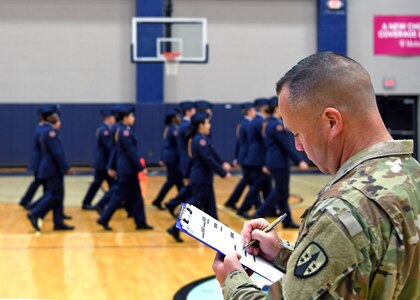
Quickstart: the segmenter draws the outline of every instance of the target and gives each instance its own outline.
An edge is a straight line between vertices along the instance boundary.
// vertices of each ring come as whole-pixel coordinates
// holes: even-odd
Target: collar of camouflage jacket
[[[390,156],[409,155],[413,153],[413,140],[390,140],[388,141],[380,142],[365,149],[356,154],[346,161],[340,168],[334,177],[318,194],[318,196],[320,195],[356,167],[366,161],[375,158]]]

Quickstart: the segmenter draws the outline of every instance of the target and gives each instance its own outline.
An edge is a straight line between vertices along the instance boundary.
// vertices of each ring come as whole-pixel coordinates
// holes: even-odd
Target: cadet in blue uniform
[[[96,132],[96,147],[94,160],[93,164],[94,170],[95,168],[94,180],[91,184],[86,194],[82,203],[82,209],[87,210],[94,210],[91,204],[94,197],[101,185],[105,179],[111,187],[112,183],[112,179],[108,176],[106,167],[109,159],[113,144],[112,128],[115,123],[115,119],[114,112],[109,109],[104,109],[100,111],[103,118],[103,122],[98,128]]]
[[[180,118],[177,110],[173,109],[166,113],[165,118],[165,124],[166,126],[164,130],[162,152],[160,164],[162,166],[166,166],[166,181],[158,194],[152,204],[160,210],[164,210],[161,204],[164,199],[166,195],[173,186],[176,186],[179,192],[183,186],[183,178],[182,173],[179,168],[179,158],[178,147],[177,143]]]
[[[26,192],[19,203],[23,208],[28,208],[29,204],[32,200],[39,186],[44,185],[44,194],[45,192],[45,184],[43,180],[39,179],[38,173],[40,164],[42,159],[42,151],[40,143],[40,137],[41,133],[44,128],[44,120],[42,114],[50,112],[56,112],[56,105],[44,105],[38,109],[39,120],[34,130],[33,135],[33,146],[30,163],[28,167],[29,172],[30,170],[34,175],[34,179],[29,186]]]
[[[288,202],[289,194],[289,186],[290,172],[289,157],[303,170],[308,168],[307,164],[290,145],[290,133],[284,127],[283,123],[280,118],[280,112],[277,105],[278,101],[277,97],[270,99],[269,107],[267,111],[270,116],[267,121],[264,133],[265,137],[264,141],[266,146],[266,151],[264,172],[270,175],[275,182],[275,186],[265,201],[251,218],[265,217],[270,216],[275,209],[277,205],[282,213],[287,213],[287,217],[283,220],[283,228],[299,228],[299,225],[295,224],[291,217],[291,213]]]
[[[40,142],[42,150],[42,158],[39,169],[39,178],[45,180],[46,190],[44,195],[27,216],[35,230],[40,231],[39,223],[39,219],[43,219],[49,210],[53,209],[54,230],[72,230],[75,228],[64,223],[64,214],[63,210],[64,204],[64,174],[72,174],[70,168],[66,161],[63,148],[59,134],[59,130],[61,127],[61,122],[58,114],[49,112],[43,115],[45,122],[44,128],[40,136]]]
[[[262,131],[266,116],[265,116],[268,105],[268,99],[262,98],[254,100],[255,107],[257,111],[257,114],[248,127],[248,151],[243,163],[249,167],[250,176],[252,183],[248,192],[240,208],[238,209],[237,214],[247,218],[250,216],[246,212],[254,205],[258,208],[261,203],[259,196],[260,191],[262,191],[265,199],[268,195],[270,190],[270,180],[269,176],[262,172],[262,168],[265,163],[265,146]]]
[[[117,139],[117,149],[116,153],[117,157],[116,167],[118,176],[118,187],[117,191],[113,196],[98,220],[97,223],[103,226],[104,230],[112,230],[108,223],[116,210],[123,201],[127,201],[132,209],[137,230],[144,230],[153,229],[153,227],[147,224],[146,219],[143,199],[141,193],[138,177],[139,172],[147,172],[140,163],[137,148],[137,138],[132,126],[134,126],[135,120],[134,112],[135,108],[129,104],[120,109],[119,113],[121,118],[121,123],[117,129],[116,135]]]
[[[192,198],[187,202],[201,209],[211,216],[217,219],[217,211],[213,183],[213,173],[215,172],[223,178],[229,178],[231,177],[229,164],[218,159],[214,152],[211,141],[208,136],[210,132],[211,125],[209,119],[209,114],[205,113],[196,113],[192,118],[188,135],[189,143],[189,154],[191,158],[191,165],[189,177],[192,189]],[[174,225],[166,231],[178,242],[183,242],[179,235],[179,231]]]
[[[241,107],[244,117],[237,126],[236,133],[236,143],[234,159],[233,164],[235,166],[239,164],[242,170],[242,177],[240,181],[239,181],[231,195],[224,206],[237,210],[236,204],[239,200],[243,192],[247,185],[250,185],[250,172],[248,167],[244,163],[248,150],[248,140],[247,135],[248,127],[251,122],[256,114],[255,108],[253,103],[243,103]]]
[[[182,173],[184,180],[184,186],[175,197],[166,203],[164,204],[172,216],[176,217],[174,212],[177,206],[191,198],[191,187],[188,181],[185,177],[187,173],[190,159],[188,155],[188,143],[186,135],[188,128],[190,124],[191,117],[195,114],[196,111],[194,103],[190,101],[184,101],[179,104],[183,117],[179,126],[177,144],[178,148],[179,160],[179,169]]]
[[[107,191],[93,208],[100,214],[101,214],[107,204],[115,193],[118,187],[117,181],[116,166],[116,131],[120,124],[121,118],[120,120],[119,112],[122,106],[123,105],[115,105],[112,109],[116,123],[114,123],[110,130],[111,140],[111,147],[109,153],[108,159],[106,163],[105,168],[107,170],[107,174],[111,180],[111,185],[108,191]]]

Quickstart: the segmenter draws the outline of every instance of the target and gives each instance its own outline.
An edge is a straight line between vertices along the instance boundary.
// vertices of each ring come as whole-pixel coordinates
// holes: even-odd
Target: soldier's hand
[[[229,163],[225,162],[222,164],[222,168],[227,172],[229,172],[231,169],[231,167]]]
[[[159,166],[163,166],[161,167],[165,166],[165,163],[163,161],[159,161],[158,165],[159,163]]]
[[[299,164],[299,168],[302,170],[306,170],[310,167],[309,166],[305,161],[301,161]]]
[[[270,175],[271,173],[270,169],[268,167],[264,166],[262,168],[263,173],[267,174],[265,175]]]
[[[229,172],[228,171],[224,178],[228,179],[232,177],[232,174]]]
[[[69,168],[66,173],[68,175],[73,175],[74,173],[73,169],[71,168]]]
[[[116,178],[117,176],[117,175],[116,171],[112,169],[108,169],[107,171],[108,175],[112,178]]]
[[[187,185],[185,186],[190,185],[190,179],[188,178],[184,178],[183,181],[184,185]]]
[[[243,228],[241,232],[242,240],[244,246],[253,239],[255,239],[260,243],[255,243],[247,249],[248,253],[260,256],[269,261],[273,262],[277,256],[281,248],[281,240],[274,229],[267,233],[262,231],[269,225],[268,221],[262,218],[258,219],[252,220],[245,223]]]
[[[225,256],[221,255],[223,254],[217,253],[212,266],[214,272],[219,283],[222,288],[223,286],[226,278],[232,271],[243,269],[242,265],[239,261],[241,257],[240,253],[232,252]]]
[[[148,170],[145,168],[140,172],[146,175],[148,174]]]

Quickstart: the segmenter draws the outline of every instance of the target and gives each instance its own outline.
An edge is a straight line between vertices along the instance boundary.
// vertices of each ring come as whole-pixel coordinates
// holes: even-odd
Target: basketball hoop
[[[162,52],[162,56],[164,60],[165,66],[165,74],[170,76],[173,75],[178,75],[178,69],[180,61],[182,57],[182,53],[178,51],[171,52],[167,51],[168,52]]]

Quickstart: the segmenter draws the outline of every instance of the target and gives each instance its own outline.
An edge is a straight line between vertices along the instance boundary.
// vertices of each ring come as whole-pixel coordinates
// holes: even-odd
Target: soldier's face
[[[286,128],[294,134],[295,146],[298,151],[305,151],[309,159],[324,173],[330,173],[328,167],[329,157],[328,142],[328,138],[320,126],[317,125],[316,121],[309,122],[307,116],[303,115],[300,111],[289,109],[289,90],[287,87],[283,87],[279,96],[279,103],[280,113],[283,119]]]

